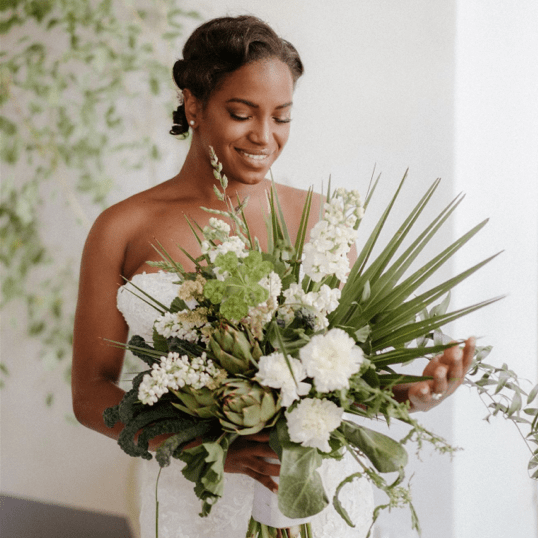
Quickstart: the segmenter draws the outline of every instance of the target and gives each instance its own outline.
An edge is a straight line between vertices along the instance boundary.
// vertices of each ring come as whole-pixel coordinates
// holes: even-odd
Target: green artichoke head
[[[205,387],[195,390],[188,386],[184,386],[180,390],[176,391],[172,390],[173,394],[178,398],[179,402],[171,402],[173,406],[190,415],[204,419],[212,418],[217,415],[218,409],[216,391]]]
[[[219,415],[220,422],[224,430],[236,433],[240,435],[247,435],[256,433],[267,427],[273,426],[278,419],[280,407],[280,398],[274,391],[253,381],[240,378],[233,378],[226,381],[222,386],[220,390],[221,407]]]
[[[233,375],[254,373],[258,360],[262,356],[262,352],[258,343],[252,336],[245,331],[240,331],[229,325],[223,325],[213,332],[209,341],[209,345],[215,361],[228,372]]]

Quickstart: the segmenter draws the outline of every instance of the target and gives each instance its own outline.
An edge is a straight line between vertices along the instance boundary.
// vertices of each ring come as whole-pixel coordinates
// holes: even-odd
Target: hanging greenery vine
[[[56,199],[52,211],[57,211],[60,199],[62,233],[69,234],[71,221],[88,228],[98,207],[104,208],[115,181],[108,170],[127,172],[137,169],[152,171],[151,164],[160,158],[160,148],[148,128],[155,116],[155,106],[166,106],[168,116],[172,109],[173,85],[169,69],[177,57],[184,24],[198,18],[198,13],[181,9],[176,0],[1,0],[0,5],[0,36],[9,44],[0,55],[0,122],[2,178],[0,208],[0,264],[2,272],[1,308],[18,303],[26,306],[26,332],[41,343],[40,359],[51,365],[64,364],[62,370],[69,377],[76,281],[76,267],[61,251],[62,237],[47,228],[47,208],[50,201]],[[0,384],[9,373],[6,363],[0,363]]]

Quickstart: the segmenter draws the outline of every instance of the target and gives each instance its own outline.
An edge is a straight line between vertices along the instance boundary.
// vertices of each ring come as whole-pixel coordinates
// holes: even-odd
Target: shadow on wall
[[[0,534],[5,537],[14,538],[56,538],[60,536],[68,538],[134,538],[127,519],[123,517],[103,513],[81,510],[3,495],[0,495]]]

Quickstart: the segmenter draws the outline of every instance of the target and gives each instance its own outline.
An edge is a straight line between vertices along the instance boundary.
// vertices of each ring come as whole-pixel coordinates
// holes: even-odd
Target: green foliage
[[[174,89],[170,73],[173,60],[177,57],[185,21],[199,17],[196,13],[182,10],[174,0],[119,2],[107,0],[4,0],[0,4],[0,33],[7,45],[0,57],[0,123],[2,180],[0,207],[0,262],[3,274],[1,308],[15,300],[26,306],[26,331],[42,343],[41,357],[54,364],[71,356],[73,314],[77,278],[71,261],[63,259],[60,245],[51,244],[43,214],[53,198],[66,201],[61,218],[69,232],[69,219],[88,228],[96,212],[107,205],[107,196],[115,184],[110,172],[111,163],[127,175],[130,170],[142,169],[160,158],[162,152],[144,128],[156,113],[152,106],[140,106],[141,100],[147,98],[171,112]]]
[[[528,393],[523,388],[524,380],[519,379],[516,373],[505,364],[500,367],[493,366],[484,362],[491,349],[488,345],[477,349],[477,353],[470,371],[464,382],[468,385],[473,386],[478,392],[489,411],[486,420],[499,415],[515,424],[529,449],[531,456],[528,466],[529,475],[534,479],[538,479],[538,408],[536,404],[538,393],[538,385],[533,386]]]

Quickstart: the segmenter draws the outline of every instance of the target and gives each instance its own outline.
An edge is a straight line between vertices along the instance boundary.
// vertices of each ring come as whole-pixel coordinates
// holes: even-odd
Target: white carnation
[[[275,352],[267,356],[260,357],[258,365],[259,370],[256,375],[256,379],[262,385],[277,389],[281,389],[282,407],[288,407],[301,396],[307,395],[310,390],[311,385],[302,381],[306,378],[306,373],[303,365],[298,359],[292,358],[288,358],[293,372],[293,377],[283,353]]]
[[[333,328],[324,335],[315,335],[306,346],[300,349],[300,357],[306,369],[308,376],[312,377],[317,391],[324,393],[349,387],[349,378],[359,370],[364,358],[363,352],[346,332],[337,328]]]
[[[331,448],[329,444],[330,435],[341,423],[343,415],[343,409],[339,408],[336,404],[328,400],[314,399],[302,399],[293,410],[286,413],[289,434],[292,441],[300,444],[305,447],[313,447],[325,452],[330,452]]]

